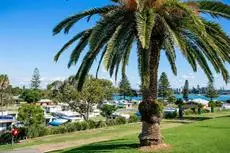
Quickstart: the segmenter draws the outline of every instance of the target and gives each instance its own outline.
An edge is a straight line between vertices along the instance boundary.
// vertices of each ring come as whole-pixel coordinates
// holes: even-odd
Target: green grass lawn
[[[132,124],[128,124],[109,127],[99,129],[95,129],[64,134],[53,135],[41,137],[24,141],[20,144],[15,144],[14,146],[8,145],[0,145],[0,150],[9,150],[23,148],[44,148],[44,150],[49,150],[50,147],[51,151],[59,146],[71,147],[72,146],[80,146],[86,144],[88,144],[94,142],[117,139],[124,137],[124,136],[135,135],[137,136],[140,131],[141,124],[139,123],[134,123]],[[163,129],[170,128],[182,125],[186,123],[179,121],[175,121],[165,120],[163,121],[162,122],[162,127]],[[48,146],[49,148],[46,147]]]
[[[165,150],[157,151],[157,153],[230,153],[230,117],[225,117],[221,118],[217,118],[209,120],[201,121],[194,123],[167,129],[163,129],[162,132],[166,143],[171,145],[170,149]],[[121,138],[117,138],[116,140],[112,140],[94,143],[80,147],[64,150],[54,151],[61,153],[137,153],[141,152],[137,150],[138,144],[137,134],[130,134],[132,135],[125,136]]]
[[[197,114],[185,115],[185,117],[205,117],[214,118],[221,117],[230,116],[230,111],[226,110],[227,111],[217,111],[213,113],[209,113]]]

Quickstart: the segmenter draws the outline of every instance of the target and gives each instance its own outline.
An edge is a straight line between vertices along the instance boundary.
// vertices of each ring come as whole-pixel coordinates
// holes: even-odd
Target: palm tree
[[[171,66],[172,71],[176,76],[177,72],[175,47],[179,49],[195,72],[199,65],[206,75],[209,80],[213,80],[213,75],[209,65],[212,65],[217,73],[221,73],[225,81],[228,82],[229,76],[225,63],[230,63],[230,39],[221,28],[219,24],[212,21],[207,20],[201,16],[201,13],[206,13],[210,15],[214,18],[220,18],[230,19],[230,6],[221,2],[201,0],[200,1],[160,0],[111,0],[115,3],[104,7],[87,10],[69,17],[62,21],[54,28],[53,32],[54,36],[62,31],[67,34],[74,25],[81,19],[87,17],[89,21],[93,15],[100,15],[99,21],[91,28],[85,30],[77,34],[61,48],[55,57],[56,62],[62,53],[70,46],[77,43],[71,54],[68,67],[76,64],[85,47],[89,45],[89,50],[84,57],[82,62],[75,77],[78,83],[78,89],[82,88],[85,79],[97,56],[100,56],[99,63],[96,76],[102,62],[104,63],[105,67],[109,72],[111,76],[115,73],[115,78],[117,78],[118,71],[121,69],[122,74],[125,75],[126,68],[133,43],[137,43],[138,66],[141,79],[141,85],[143,93],[143,102],[138,106],[142,117],[142,132],[139,136],[140,142],[142,146],[147,146],[160,144],[163,142],[160,132],[161,113],[162,109],[161,105],[157,100],[158,69],[161,51],[165,53]]]

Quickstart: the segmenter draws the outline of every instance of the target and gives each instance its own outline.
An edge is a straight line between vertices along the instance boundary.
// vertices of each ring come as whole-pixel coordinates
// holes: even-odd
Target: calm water
[[[202,95],[190,94],[189,96],[189,100],[190,98],[191,100],[193,99],[202,98],[200,99],[210,100],[210,99]],[[221,95],[217,98],[216,98],[212,100],[216,100],[225,101],[230,100],[230,95]],[[140,96],[136,97],[129,97],[129,99],[136,100],[142,100],[142,97]],[[115,96],[113,97],[114,99],[115,100],[123,99],[123,96]],[[176,98],[181,98],[183,97],[182,93],[181,95],[176,94],[176,96],[175,94]]]

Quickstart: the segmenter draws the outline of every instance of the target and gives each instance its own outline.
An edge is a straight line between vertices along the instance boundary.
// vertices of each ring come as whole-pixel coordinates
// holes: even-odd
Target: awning
[[[54,126],[59,126],[63,124],[68,122],[68,120],[64,119],[55,119],[57,120],[53,120],[53,121],[48,123],[49,125]]]

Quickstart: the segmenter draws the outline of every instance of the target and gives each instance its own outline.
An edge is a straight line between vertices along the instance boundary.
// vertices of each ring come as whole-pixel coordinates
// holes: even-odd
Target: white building
[[[229,103],[225,103],[222,105],[222,109],[229,110],[230,110],[230,104]]]
[[[62,111],[62,107],[59,105],[45,105],[47,106],[43,106],[44,109],[46,113],[56,113],[57,112]]]
[[[199,99],[190,100],[195,103],[204,105],[204,106],[208,107],[209,101],[208,101],[204,99],[198,98]]]

